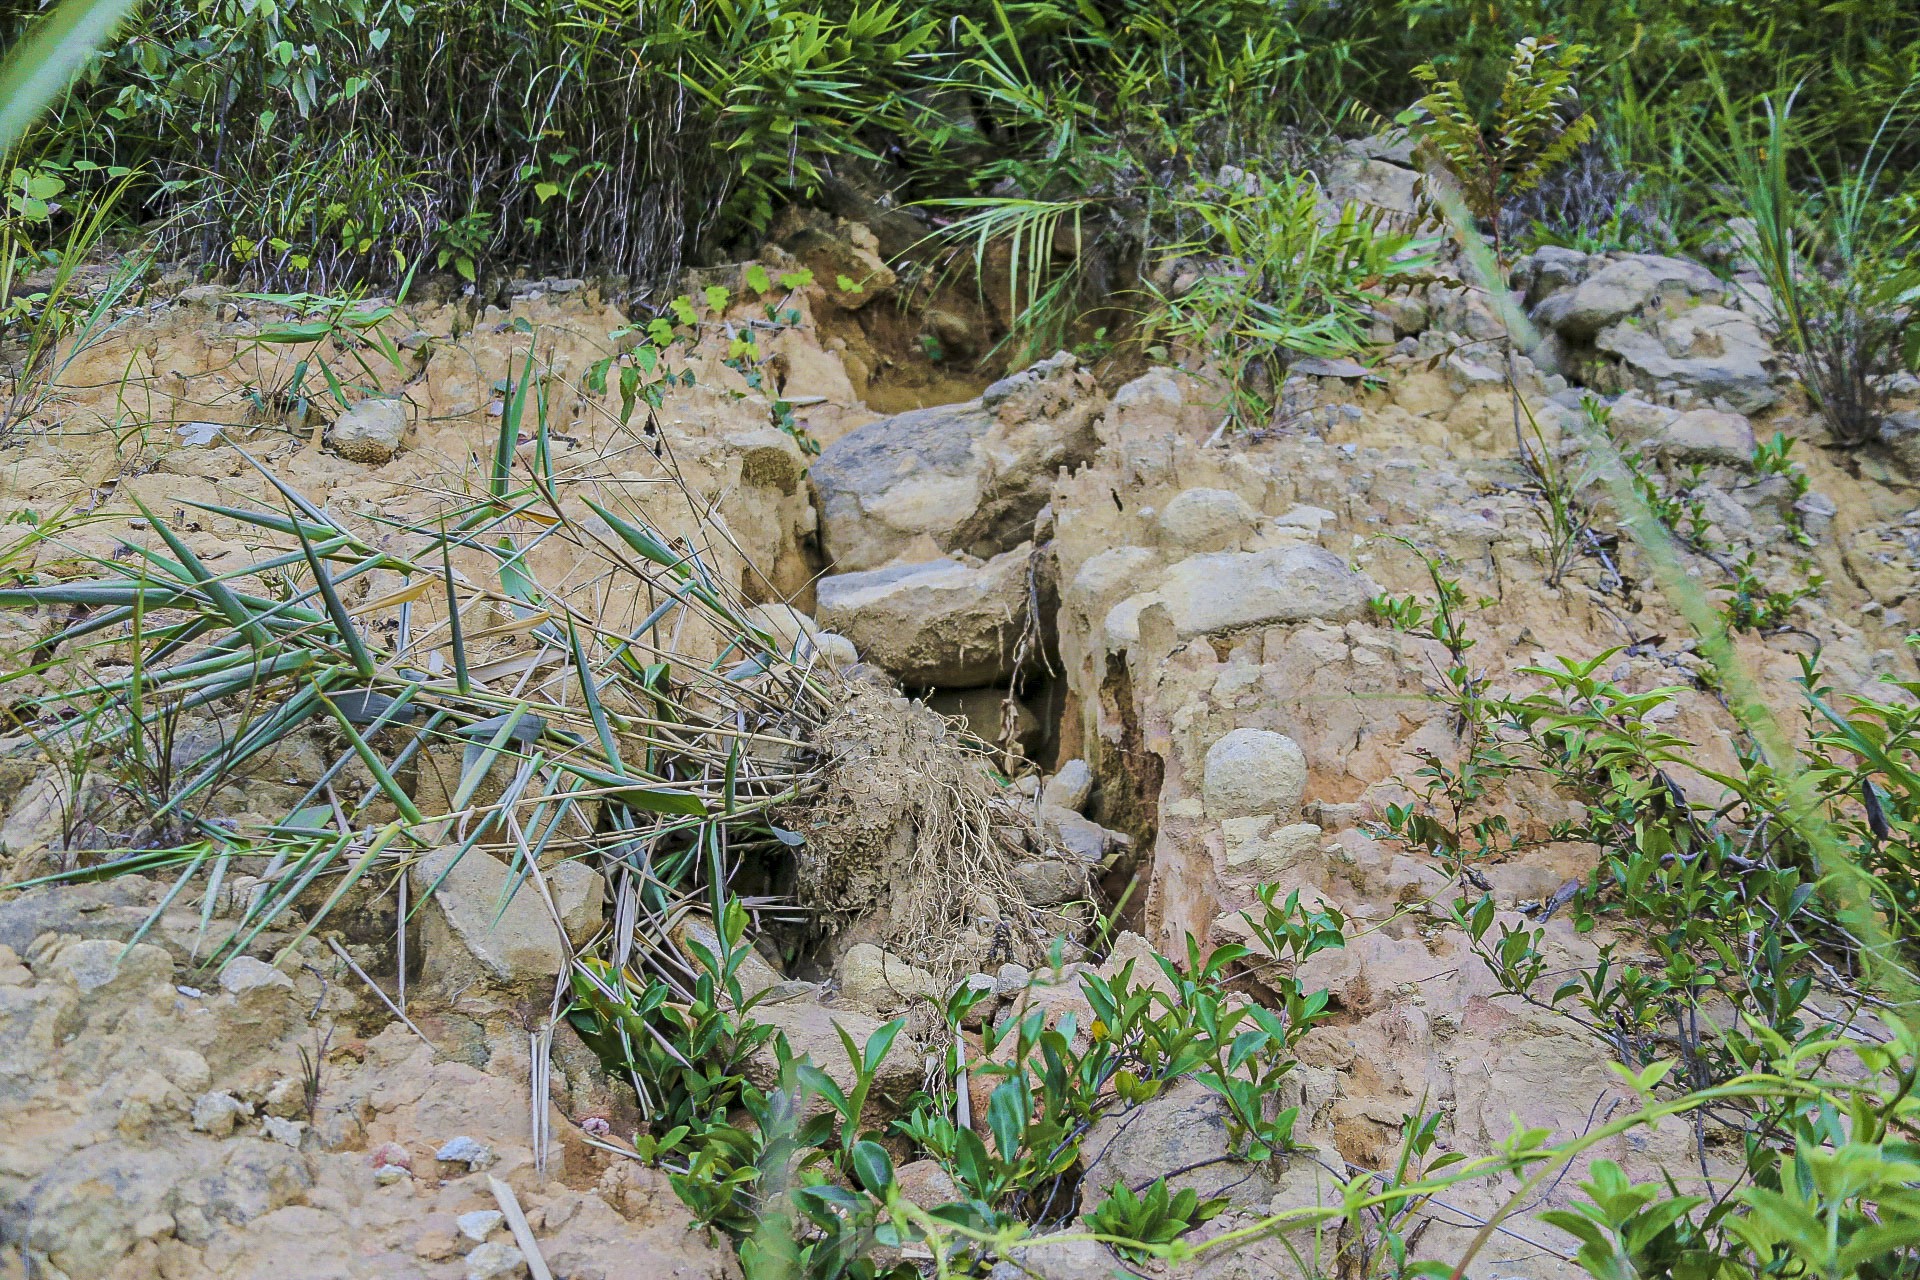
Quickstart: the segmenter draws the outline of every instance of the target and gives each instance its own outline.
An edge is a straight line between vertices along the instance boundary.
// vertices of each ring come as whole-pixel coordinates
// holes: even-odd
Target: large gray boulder
[[[1367,577],[1353,571],[1337,556],[1319,546],[1292,544],[1251,552],[1222,552],[1193,556],[1172,565],[1157,588],[1124,599],[1107,613],[1105,631],[1111,645],[1128,645],[1139,639],[1139,614],[1154,604],[1163,605],[1181,638],[1312,619],[1346,621],[1360,618],[1378,589]]]
[[[414,863],[410,871],[415,894],[433,893],[439,911],[425,938],[425,959],[430,971],[438,970],[437,981],[476,966],[487,979],[509,986],[549,984],[566,963],[566,943],[583,944],[599,927],[606,888],[600,875],[580,863],[560,861],[542,872],[567,936],[563,937],[539,890],[500,859],[479,850],[451,846],[435,850]]]
[[[1352,202],[1406,217],[1419,213],[1419,173],[1410,168],[1350,147],[1330,161],[1322,178],[1322,185],[1330,203],[1340,207]]]
[[[1742,415],[1711,409],[1694,409],[1680,415],[1650,442],[1655,453],[1683,463],[1751,467],[1755,446],[1755,435],[1749,420]]]
[[[990,386],[979,401],[910,411],[872,422],[827,446],[810,469],[825,552],[840,573],[873,569],[900,557],[919,558],[942,552],[961,552],[986,559],[1027,539],[1060,467],[1084,464],[1098,447],[1094,426],[1105,405],[1095,384],[1070,353],[1063,353]]]
[[[1675,308],[1699,301],[1719,302],[1724,294],[1720,280],[1704,267],[1684,260],[1648,255],[1629,255],[1611,263],[1580,280],[1577,285],[1548,295],[1535,310],[1534,320],[1576,342],[1589,341],[1607,327],[1659,304]],[[1569,260],[1553,259],[1552,272],[1573,274]]]
[[[818,581],[818,624],[851,640],[861,656],[909,685],[966,688],[1004,682],[1013,675],[1013,651],[1027,604],[1028,549],[1022,545],[977,567],[953,558],[831,575]]]
[[[1719,305],[1700,305],[1672,315],[1625,320],[1601,330],[1594,340],[1595,349],[1618,358],[1624,380],[1647,391],[1660,392],[1676,387],[1686,389],[1707,400],[1723,399],[1733,410],[1749,415],[1770,406],[1780,398],[1772,377],[1773,349],[1751,316]]]

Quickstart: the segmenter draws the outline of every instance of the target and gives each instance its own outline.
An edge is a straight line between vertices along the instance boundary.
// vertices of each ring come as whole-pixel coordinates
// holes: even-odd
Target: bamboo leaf
[[[374,663],[364,644],[356,626],[339,598],[330,575],[305,532],[296,525],[295,530],[298,536],[310,570],[313,574],[327,611],[361,679],[372,679],[374,672]]]
[[[683,557],[672,551],[670,547],[649,529],[634,525],[591,500],[586,500],[586,505],[602,518],[634,550],[647,559],[671,571],[684,580],[690,576]]]
[[[250,640],[256,648],[264,649],[271,643],[267,634],[226,584],[217,580],[186,543],[175,534],[136,496],[134,502],[178,558],[182,566],[197,580],[230,623]]]
[[[412,800],[393,778],[386,767],[342,710],[327,695],[317,682],[312,685],[312,689],[348,739],[349,743],[373,776],[376,783],[408,823],[422,826],[427,822]],[[402,695],[402,699],[412,696],[410,690]]]

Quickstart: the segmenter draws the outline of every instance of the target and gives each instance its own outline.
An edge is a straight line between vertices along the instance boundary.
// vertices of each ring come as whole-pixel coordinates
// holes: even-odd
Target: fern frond
[[[1441,81],[1431,63],[1416,69],[1416,78],[1433,87],[1416,105],[1416,153],[1425,169],[1442,171],[1455,180],[1467,207],[1476,217],[1496,220],[1507,198],[1538,186],[1550,169],[1564,161],[1592,135],[1593,118],[1579,112],[1575,75],[1587,49],[1579,45],[1560,46],[1539,37],[1528,37],[1515,44],[1490,129],[1484,129],[1471,110],[1458,81]]]

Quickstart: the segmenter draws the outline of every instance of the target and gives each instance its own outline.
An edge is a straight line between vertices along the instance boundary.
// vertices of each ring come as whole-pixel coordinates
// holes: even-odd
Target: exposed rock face
[[[1485,680],[1531,688],[1520,668],[1552,653],[1594,655],[1616,589],[1598,568],[1553,591],[1543,583],[1538,514],[1510,489],[1512,402],[1428,327],[1406,344],[1385,394],[1318,384],[1321,403],[1336,410],[1315,438],[1205,448],[1172,413],[1132,417],[1089,467],[1060,481],[1053,498],[1061,582],[1060,646],[1072,689],[1061,755],[1083,756],[1100,783],[1093,816],[1150,812],[1155,822],[1138,856],[1149,889],[1141,927],[1160,954],[1176,955],[1189,932],[1208,943],[1258,944],[1242,914],[1261,885],[1349,914],[1348,946],[1316,956],[1303,975],[1343,1009],[1300,1047],[1302,1062],[1322,1072],[1327,1161],[1381,1168],[1422,1097],[1470,1100],[1452,1122],[1464,1146],[1485,1150],[1505,1127],[1495,1097],[1532,1116],[1584,1114],[1624,1097],[1590,1074],[1601,1051],[1553,1016],[1512,1010],[1494,997],[1485,969],[1462,961],[1458,934],[1407,906],[1452,893],[1444,872],[1418,853],[1374,834],[1387,804],[1404,804],[1425,762],[1458,760],[1461,740],[1435,693],[1449,656],[1431,641],[1369,619],[1360,602],[1373,591],[1431,599],[1422,558],[1394,541],[1402,536],[1447,565],[1469,594],[1499,601],[1476,616],[1485,638],[1473,653]],[[1520,368],[1524,394],[1550,432],[1560,424],[1541,405],[1577,412],[1581,394],[1627,388],[1613,403],[1612,431],[1662,487],[1681,485],[1707,503],[1728,545],[1787,548],[1771,538],[1786,512],[1797,511],[1790,485],[1749,472],[1755,437],[1820,438],[1818,425],[1781,403],[1741,408],[1775,391],[1753,315],[1687,265],[1630,264],[1588,290],[1575,376],[1617,359],[1617,380],[1600,388],[1560,385]],[[1291,620],[1180,625],[1169,582],[1244,596],[1255,559],[1292,546],[1369,580],[1342,617],[1315,616],[1290,593]],[[1161,519],[1181,494],[1217,488],[1241,497],[1259,515],[1243,549],[1187,555],[1170,545]],[[1516,928],[1565,881],[1590,871],[1589,852],[1548,843],[1487,871],[1496,904]],[[1674,366],[1628,368],[1600,335],[1615,330],[1675,338],[1679,356],[1705,360],[1703,333],[1746,351],[1743,376]],[[1584,254],[1539,254],[1522,282],[1534,305],[1584,286],[1614,264]],[[1701,751],[1702,770],[1730,767],[1716,752],[1730,722],[1705,693],[1678,698],[1670,725]],[[1618,658],[1608,676],[1635,690],[1672,685],[1686,646],[1665,641],[1658,656]],[[1542,929],[1550,965],[1587,965],[1594,943],[1560,917],[1524,926]],[[1787,706],[1795,697],[1786,647],[1754,643],[1749,657]],[[1544,836],[1567,802],[1550,792],[1514,796],[1509,814]],[[1608,1157],[1650,1169],[1650,1156],[1680,1168],[1683,1137],[1661,1130],[1642,1151],[1611,1144]],[[1851,681],[1871,680],[1871,647],[1823,628]],[[1847,492],[1890,521],[1899,482]],[[1846,485],[1816,451],[1795,451],[1820,491]],[[1561,1274],[1514,1245],[1511,1274]],[[1838,556],[1819,532],[1804,554],[1831,575]],[[1919,520],[1877,542],[1879,555],[1910,538]],[[1432,316],[1448,316],[1451,300],[1427,301]],[[1704,484],[1688,478],[1695,463],[1712,468]]]
[[[944,559],[829,576],[817,584],[820,625],[847,637],[864,658],[911,685],[965,688],[1003,682],[1013,674],[1013,652],[1027,604],[1028,548],[1018,546],[977,567],[958,560]]]
[[[1593,340],[1602,330],[1658,304],[1678,308],[1699,299],[1720,300],[1723,286],[1711,272],[1695,263],[1650,255],[1629,255],[1591,272],[1570,288],[1547,297],[1536,309],[1534,319],[1577,341]],[[1575,274],[1563,251],[1550,255],[1535,274],[1536,288]]]
[[[1482,1153],[1505,1137],[1511,1117],[1555,1128],[1633,1101],[1590,1038],[1562,1018],[1497,997],[1484,968],[1436,913],[1459,889],[1428,857],[1378,836],[1378,821],[1431,759],[1458,760],[1460,737],[1435,686],[1447,654],[1366,614],[1376,591],[1431,597],[1425,565],[1399,538],[1444,561],[1474,599],[1486,681],[1521,688],[1542,654],[1592,655],[1617,644],[1619,594],[1594,559],[1546,585],[1540,515],[1515,468],[1506,373],[1481,348],[1501,330],[1484,294],[1438,284],[1380,304],[1380,324],[1401,340],[1381,390],[1304,376],[1288,390],[1321,396],[1315,415],[1269,437],[1203,448],[1212,393],[1181,372],[1154,369],[1121,389],[1106,412],[1072,362],[1047,361],[968,404],[886,418],[859,448],[830,445],[815,477],[837,567],[810,604],[808,459],[718,362],[675,408],[725,428],[673,426],[718,574],[765,602],[752,617],[783,645],[840,664],[860,655],[964,710],[998,703],[1027,591],[1032,516],[1050,503],[1061,579],[1062,766],[1045,786],[1007,793],[1040,828],[1010,872],[1031,908],[1083,902],[1124,850],[1141,873],[1140,930],[1115,940],[1103,977],[1131,958],[1136,981],[1167,984],[1153,957],[1252,937],[1261,885],[1349,914],[1349,945],[1314,956],[1300,976],[1333,994],[1340,1017],[1308,1035],[1283,1096],[1311,1150],[1253,1171],[1231,1161],[1218,1098],[1185,1084],[1103,1121],[1087,1143],[1086,1199],[1204,1160],[1174,1182],[1233,1194],[1238,1207],[1202,1235],[1331,1194],[1333,1178],[1391,1164],[1404,1114],[1436,1099],[1448,1148]],[[632,1095],[564,1025],[553,1037],[552,1142],[538,1171],[529,1128],[527,1025],[564,953],[602,920],[604,887],[552,867],[558,930],[538,891],[477,850],[422,911],[426,970],[408,1006],[433,1048],[390,1020],[332,953],[310,939],[276,967],[282,934],[210,976],[179,967],[196,946],[198,904],[182,900],[140,946],[125,947],[166,888],[133,879],[0,898],[0,1273],[217,1280],[516,1275],[527,1262],[499,1224],[488,1173],[516,1187],[556,1277],[661,1275],[733,1280],[732,1254],[694,1231],[661,1173],[596,1152],[584,1135],[633,1131]],[[1743,470],[1757,434],[1822,438],[1805,413],[1778,401],[1755,309],[1686,262],[1541,249],[1515,285],[1549,332],[1537,362],[1515,360],[1520,388],[1551,442],[1583,390],[1617,390],[1612,426],[1663,483],[1687,483],[1729,545],[1766,548],[1797,513],[1834,590],[1807,619],[1836,688],[1864,687],[1895,664],[1920,587],[1920,515],[1882,452],[1853,454],[1866,480],[1808,448],[1795,454],[1838,503]],[[764,1019],[843,1084],[852,1081],[836,1027],[864,1044],[889,1016],[946,994],[917,963],[855,945],[840,964],[840,1007],[819,1005],[756,954],[741,973]],[[1591,868],[1591,853],[1546,839],[1565,802],[1529,792],[1509,810],[1538,842],[1483,869],[1502,926],[1540,931],[1554,973],[1591,963],[1595,941],[1530,907]],[[431,395],[469,398],[474,422],[442,402],[417,415],[421,442],[373,473],[338,454],[310,455],[332,501],[391,502],[431,448],[456,457],[486,446],[487,379],[440,366]],[[1012,963],[968,981],[991,994],[972,1023],[1034,1012],[1084,1038],[1092,1018],[1070,965],[1043,979]],[[1658,601],[1643,593],[1634,649],[1610,656],[1605,677],[1634,692],[1686,683],[1698,660]],[[61,795],[34,773],[0,776],[10,866],[61,853]],[[159,469],[122,482],[152,502],[251,481],[218,445],[162,454]],[[26,507],[114,474],[33,442],[35,464],[0,474],[8,499]],[[1727,768],[1731,727],[1709,692],[1689,689],[1662,724],[1701,746],[1703,771]],[[1177,1273],[1179,1280],[1268,1280],[1295,1265],[1272,1240]],[[1119,1260],[1087,1243],[1038,1242],[1022,1258],[1042,1277],[1109,1276]],[[862,884],[896,875],[905,855],[887,784],[851,820],[877,819]],[[1655,1161],[1690,1168],[1692,1134],[1661,1128],[1600,1149],[1646,1177]],[[890,285],[856,239],[813,260],[866,275],[868,292],[822,282],[827,301],[850,310]],[[926,1084],[927,1047],[902,1036],[883,1067],[881,1092],[897,1102]],[[1885,423],[1883,446],[1920,475],[1920,415],[1908,388]],[[1479,1256],[1494,1275],[1559,1276],[1557,1263],[1501,1237]],[[1768,687],[1789,690],[1799,667],[1786,642],[1740,638]],[[1356,149],[1353,188],[1403,182],[1390,158]],[[922,1204],[954,1198],[951,1182],[925,1164],[900,1171]],[[1456,1257],[1467,1233],[1435,1217],[1421,1256]],[[837,356],[794,343],[825,377],[807,387],[845,384]],[[211,525],[190,534],[213,559],[235,532]],[[300,1050],[322,1058],[318,1099],[306,1099]],[[1497,1206],[1463,1187],[1457,1207],[1485,1217]],[[1675,769],[1677,786],[1709,796],[1712,779]],[[703,918],[687,917],[677,938],[713,938]],[[311,754],[273,772],[311,780]],[[446,856],[415,873],[416,901]],[[773,570],[749,570],[727,538]],[[1574,1177],[1547,1196],[1564,1208]]]
[[[373,397],[362,401],[338,417],[327,432],[327,444],[341,457],[352,461],[373,464],[385,463],[398,452],[405,438],[408,422],[405,402],[395,398]]]
[[[909,412],[872,422],[827,446],[811,468],[825,553],[839,572],[874,569],[902,556],[918,560],[949,551],[986,558],[1007,550],[1028,537],[1058,468],[1083,463],[1098,444],[1093,427],[1103,406],[1091,379],[1070,355],[1063,353],[993,386],[979,401]]]

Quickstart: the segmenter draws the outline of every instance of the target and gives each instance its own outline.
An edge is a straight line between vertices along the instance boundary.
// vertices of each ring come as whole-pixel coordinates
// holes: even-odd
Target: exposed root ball
[[[822,782],[797,820],[808,838],[798,857],[798,895],[802,904],[815,910],[827,932],[836,932],[857,918],[887,949],[944,978],[1010,961],[1032,962],[1041,954],[1048,931],[1012,882],[1011,870],[1033,844],[1031,822],[1007,800],[984,755],[967,747],[946,720],[923,705],[861,681],[836,688],[840,709],[817,731]]]

